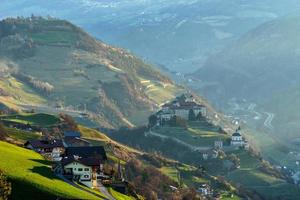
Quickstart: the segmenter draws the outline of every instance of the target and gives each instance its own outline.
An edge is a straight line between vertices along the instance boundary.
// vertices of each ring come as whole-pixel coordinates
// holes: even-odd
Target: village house
[[[156,113],[158,125],[162,125],[163,123],[164,122],[169,121],[173,118],[171,117],[177,116],[182,118],[186,120],[190,120],[190,114],[192,111],[195,118],[206,117],[207,115],[207,111],[206,107],[195,102],[195,99],[190,95],[183,95],[178,97],[173,101],[169,103],[167,103],[163,105],[161,110]]]
[[[223,141],[222,140],[218,140],[214,142],[214,148],[217,149],[222,149],[223,147]]]
[[[91,143],[88,141],[84,139],[76,137],[67,137],[63,139],[63,143],[65,147],[78,147],[91,146]]]
[[[214,149],[209,149],[211,150],[201,151],[201,152],[203,160],[214,159],[216,159],[218,157],[219,153],[218,151]]]
[[[78,147],[91,146],[90,142],[82,138],[80,132],[74,131],[65,131],[64,134],[63,143],[65,147]]]
[[[40,129],[38,129],[35,127],[34,127],[27,123],[28,124],[25,124],[9,120],[3,119],[1,119],[1,123],[2,123],[6,126],[10,128],[13,128],[26,131],[37,131]]]
[[[93,188],[98,186],[98,182],[102,180],[102,179],[106,177],[103,172],[104,165],[107,159],[106,152],[102,146],[90,146],[88,147],[70,147],[66,149],[65,154],[61,162],[62,167],[64,176],[71,179],[79,182],[89,187]]]
[[[61,156],[64,152],[65,149],[63,144],[61,140],[54,139],[52,140],[30,140],[25,143],[24,146],[29,149],[33,150],[37,152],[54,161],[60,161],[62,157]]]
[[[213,194],[213,190],[211,188],[208,184],[204,183],[205,184],[201,184],[201,185],[197,190],[199,193],[205,196],[208,196]]]
[[[300,185],[300,171],[297,172],[292,175],[292,178],[294,182],[294,184],[299,185]]]

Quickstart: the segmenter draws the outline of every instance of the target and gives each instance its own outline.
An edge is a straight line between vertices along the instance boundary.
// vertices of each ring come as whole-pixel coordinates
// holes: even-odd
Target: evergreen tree
[[[148,120],[149,122],[149,126],[152,127],[156,125],[157,123],[157,116],[155,115],[151,115]]]
[[[193,109],[190,109],[189,112],[189,116],[188,117],[189,121],[196,121],[196,117],[195,113]]]
[[[5,140],[7,136],[7,132],[3,124],[0,123],[0,140]]]

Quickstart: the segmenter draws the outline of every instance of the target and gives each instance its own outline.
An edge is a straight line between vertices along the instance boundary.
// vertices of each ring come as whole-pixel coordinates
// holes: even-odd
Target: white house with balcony
[[[85,147],[71,147],[67,148],[64,156],[61,162],[62,167],[63,171],[63,175],[67,178],[77,181],[87,186],[92,188],[97,187],[99,181],[106,177],[103,172],[104,165],[107,159],[106,152],[102,146],[89,146]]]

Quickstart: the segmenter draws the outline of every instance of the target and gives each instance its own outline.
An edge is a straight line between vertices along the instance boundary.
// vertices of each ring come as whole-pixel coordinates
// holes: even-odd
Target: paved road
[[[267,117],[264,123],[264,124],[267,128],[272,129],[274,128],[272,124],[272,122],[275,116],[275,114],[267,112],[264,113],[268,116]]]
[[[145,133],[145,137],[146,136],[150,135],[158,137],[162,139],[171,139],[176,142],[182,145],[187,147],[193,151],[203,151],[208,150],[212,147],[204,147],[194,146],[187,143],[183,141],[178,139],[178,138],[167,136],[154,132],[150,130],[149,132]]]
[[[97,186],[98,184],[97,188],[101,193],[108,197],[109,200],[117,200],[108,192],[107,188],[102,185],[101,182],[98,181]]]
[[[273,118],[274,120],[275,115],[274,113],[266,112],[264,112],[265,116],[266,114],[267,116],[264,122],[264,126],[265,126],[270,129],[273,129],[274,128],[272,124]],[[262,117],[262,114],[256,111],[255,110],[255,109],[257,105],[253,103],[251,103],[248,108],[248,112],[249,111],[255,114],[257,116],[254,118],[259,119],[263,118]]]
[[[69,115],[73,117],[81,117],[81,115],[83,112],[84,111],[79,111],[67,109],[57,109],[49,106],[43,105],[21,105],[22,107],[30,110],[33,109],[39,112],[50,113],[55,114],[64,113]]]
[[[254,119],[258,120],[262,118],[262,114],[256,111],[255,110],[255,109],[257,105],[255,103],[251,103],[248,108],[248,112],[249,111],[255,114],[256,115]]]
[[[56,176],[63,180],[65,182],[83,191],[87,192],[100,198],[101,199],[105,198],[104,197],[95,193],[92,192],[79,186],[73,182],[67,179],[62,175],[60,174],[56,174]],[[107,194],[103,192],[104,191],[104,188],[103,191],[101,189],[100,192],[102,193],[109,198],[104,200],[116,200],[112,197],[111,199],[110,196],[111,196],[106,189],[105,187],[106,192],[110,195],[107,195]]]

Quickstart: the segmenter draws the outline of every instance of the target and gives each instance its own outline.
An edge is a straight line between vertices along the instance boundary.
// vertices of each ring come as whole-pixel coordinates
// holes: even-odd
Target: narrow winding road
[[[178,138],[167,136],[154,132],[150,130],[150,131],[145,133],[146,138],[149,134],[150,135],[161,138],[162,139],[170,139],[176,142],[177,142],[177,143],[189,148],[190,150],[195,151],[205,151],[210,149],[210,147],[204,147],[194,146],[187,143],[183,141],[178,139]]]
[[[255,110],[255,109],[257,105],[253,103],[251,103],[248,108],[248,112],[249,111],[256,115],[254,118],[254,119],[258,120],[262,118],[262,114],[256,111]]]
[[[272,124],[273,118],[274,120],[275,114],[273,113],[266,112],[264,113],[268,116],[267,117],[264,123],[264,124],[267,128],[272,129],[274,128]]]
[[[256,111],[255,109],[257,105],[255,103],[252,103],[248,106],[247,110],[252,113],[256,115],[254,119],[258,120],[261,119],[262,119],[264,113],[267,116],[264,122],[264,126],[270,129],[273,129],[274,128],[272,124],[273,118],[274,120],[275,115],[274,113],[266,112],[265,112],[262,114]]]

